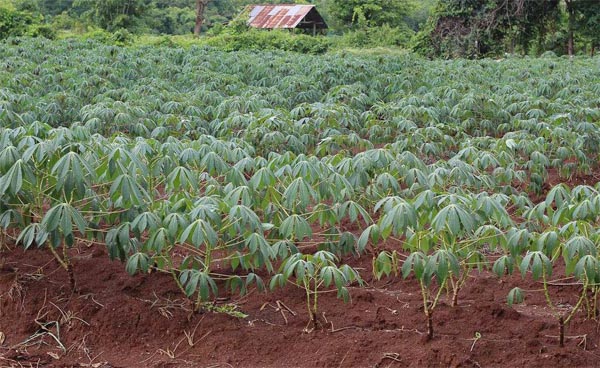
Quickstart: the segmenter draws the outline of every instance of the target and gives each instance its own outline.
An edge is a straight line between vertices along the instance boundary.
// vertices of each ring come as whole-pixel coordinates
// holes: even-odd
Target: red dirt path
[[[78,253],[73,253],[79,293],[71,296],[66,275],[46,251],[13,249],[1,253],[0,286],[0,331],[6,336],[0,347],[0,366],[5,367],[281,367],[394,367],[449,366],[456,367],[521,366],[536,367],[559,366],[597,366],[600,358],[598,324],[579,312],[567,328],[568,339],[564,348],[557,347],[558,326],[549,314],[540,291],[527,292],[526,304],[510,308],[506,305],[506,294],[514,286],[539,290],[541,285],[516,276],[503,281],[489,273],[474,273],[460,296],[458,307],[453,308],[442,302],[434,314],[436,338],[428,343],[424,337],[425,325],[419,292],[414,281],[395,278],[377,282],[367,279],[370,286],[364,289],[352,288],[352,304],[344,304],[331,293],[320,297],[320,309],[331,324],[326,330],[303,333],[308,318],[302,291],[291,287],[265,294],[254,291],[247,297],[227,299],[249,315],[245,320],[211,312],[189,316],[187,305],[169,277],[157,273],[132,277],[125,273],[123,264],[109,261],[103,248],[81,246]],[[68,352],[63,352],[49,334],[34,340],[26,348],[23,343],[40,329],[39,323],[59,321],[61,342]],[[579,287],[575,286],[551,286],[552,294],[559,303],[574,305]],[[363,257],[344,260],[369,275],[371,259]],[[281,312],[274,310],[278,300],[297,314],[285,313],[287,325]],[[55,325],[47,325],[50,332],[56,335]],[[186,333],[192,337],[193,346],[187,343]],[[474,343],[475,332],[481,333],[481,338]]]

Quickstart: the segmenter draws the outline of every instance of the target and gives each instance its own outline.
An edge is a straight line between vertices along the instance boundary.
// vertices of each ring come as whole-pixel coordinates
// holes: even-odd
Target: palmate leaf
[[[56,177],[56,189],[59,193],[64,190],[65,193],[71,193],[75,192],[79,195],[84,195],[86,187],[94,180],[95,172],[85,160],[78,154],[74,152],[69,152],[61,157],[52,168],[51,174]]]
[[[433,230],[437,232],[448,231],[451,235],[456,236],[466,232],[472,232],[475,228],[475,219],[471,213],[466,210],[461,206],[457,204],[450,204],[441,209],[433,219],[431,225]]]
[[[545,202],[546,206],[551,206],[554,202],[557,208],[561,208],[570,201],[571,195],[569,187],[563,183],[559,183],[550,190],[546,196]]]
[[[523,303],[524,299],[524,295],[522,289],[516,287],[512,289],[511,290],[507,297],[507,303],[510,307],[514,304],[518,304]]]
[[[264,282],[261,277],[254,273],[249,273],[248,275],[247,273],[245,285],[246,289],[252,284],[254,283],[255,284],[258,291],[262,291],[266,289],[265,288]]]
[[[501,202],[500,198],[489,196],[487,195],[483,196],[479,195],[477,199],[477,209],[485,214],[486,220],[494,219],[501,227],[506,228],[514,225],[510,215],[505,208],[505,204]]]
[[[320,277],[323,281],[325,287],[329,287],[333,282],[338,289],[344,285],[345,281],[345,277],[342,273],[337,267],[333,266],[326,266],[320,269]]]
[[[251,188],[243,185],[241,186],[234,187],[230,189],[226,187],[225,190],[228,191],[223,200],[225,202],[230,206],[234,206],[239,204],[244,206],[251,207],[254,201],[253,198],[253,192]]]
[[[190,269],[184,270],[180,273],[179,279],[185,290],[186,296],[191,297],[194,293],[198,292],[202,301],[206,301],[209,300],[211,294],[216,297],[218,294],[218,288],[214,280],[209,273],[200,271],[195,269]]]
[[[197,248],[204,244],[208,247],[212,248],[216,247],[218,240],[218,235],[216,232],[208,222],[201,219],[198,219],[194,221],[184,230],[179,238],[180,243],[190,242]]]
[[[36,178],[29,164],[19,158],[11,167],[0,179],[0,195],[4,196],[5,194],[16,195],[23,188],[26,183],[32,185],[36,183]]]
[[[149,250],[156,253],[161,253],[164,248],[170,244],[168,231],[165,227],[161,227],[152,231],[151,231],[146,243],[145,249]]]
[[[4,173],[12,167],[21,157],[19,150],[13,145],[9,145],[0,151],[0,173]]]
[[[274,252],[279,258],[284,259],[288,257],[291,254],[299,253],[299,250],[296,246],[293,241],[287,240],[281,240],[276,242],[272,245],[272,247]]]
[[[229,184],[236,186],[247,186],[248,182],[245,177],[243,172],[235,167],[230,167],[232,168],[229,168],[226,174],[226,179]]]
[[[304,209],[313,201],[317,201],[317,193],[303,178],[299,177],[290,183],[285,190],[283,195],[284,199],[284,204],[288,209],[292,209],[296,207],[300,209]]]
[[[521,273],[524,277],[528,270],[531,270],[533,280],[536,281],[543,275],[546,277],[550,277],[552,274],[552,264],[550,260],[543,252],[537,251],[528,251],[522,260],[519,268]]]
[[[136,232],[138,235],[142,233],[147,230],[152,231],[158,228],[160,223],[160,219],[156,213],[147,211],[140,214],[131,222],[131,226],[132,230]]]
[[[127,255],[131,249],[131,237],[130,239],[131,226],[129,222],[126,222],[119,225],[118,227],[110,229],[107,234],[105,242],[108,249],[109,258],[113,259],[117,258],[123,261],[125,260]]]
[[[223,175],[229,166],[216,152],[210,151],[201,159],[201,166],[205,168],[208,173],[213,176]]]
[[[284,219],[279,228],[279,234],[287,239],[294,240],[302,240],[306,238],[310,238],[312,235],[312,229],[310,225],[306,219],[300,215],[294,214]]]
[[[514,258],[509,255],[503,255],[495,261],[493,265],[492,270],[498,277],[502,277],[505,273],[509,275],[513,274],[514,265],[515,261]]]
[[[274,250],[268,242],[263,235],[256,233],[252,233],[246,238],[244,243],[250,254],[254,254],[259,252],[265,260],[270,260],[275,258],[276,254]]]
[[[591,199],[586,199],[574,206],[572,213],[572,218],[575,220],[587,220],[591,222],[596,220],[600,214],[596,205]]]
[[[85,234],[87,223],[86,221],[79,211],[67,203],[62,203],[53,207],[46,213],[41,222],[41,224],[45,231],[50,232],[56,231],[66,237],[72,235],[74,225],[80,234]]]
[[[425,267],[427,261],[427,257],[422,251],[417,251],[410,254],[403,263],[401,270],[402,272],[402,277],[406,279],[412,271],[417,279],[422,279],[424,275]]]
[[[336,225],[338,221],[337,209],[325,203],[319,203],[314,206],[312,213],[307,221],[314,222],[318,222],[321,227],[332,227]]]
[[[337,218],[339,223],[347,215],[351,223],[359,222],[359,214],[365,224],[369,225],[373,222],[369,214],[362,206],[357,203],[353,201],[347,201],[336,207],[337,213]]]
[[[169,236],[174,239],[189,225],[189,220],[183,214],[175,212],[171,212],[165,217],[163,221],[164,226],[167,228]]]
[[[597,249],[593,241],[583,236],[574,236],[565,243],[563,249],[563,257],[565,262],[567,275],[573,273],[575,266],[581,257],[588,255],[596,257],[597,253]]]
[[[138,205],[149,202],[149,196],[145,189],[142,188],[136,180],[134,176],[127,174],[120,174],[112,184],[109,193],[112,200],[119,207],[128,207],[134,205]]]
[[[410,228],[416,228],[418,224],[416,211],[413,205],[405,201],[401,201],[389,209],[381,218],[379,222],[381,233],[383,238],[387,238],[390,234],[394,234],[395,236],[399,236],[405,233]]]
[[[20,212],[14,209],[10,209],[4,211],[0,213],[0,227],[1,227],[6,230],[7,229],[12,225],[15,224],[23,225],[23,217]]]
[[[172,192],[181,190],[197,188],[198,182],[196,175],[189,169],[185,167],[177,166],[167,177],[167,184],[166,189]]]
[[[387,251],[384,251],[379,253],[373,261],[373,272],[376,278],[380,280],[383,275],[388,276],[393,272],[397,273],[396,268],[396,253],[391,253]]]
[[[254,273],[250,273],[245,277],[245,281],[241,276],[235,275],[228,277],[226,281],[226,289],[229,289],[232,293],[239,292],[240,296],[246,295],[249,287],[254,283],[256,284],[256,287],[259,292],[265,290],[265,286],[262,278]]]
[[[45,230],[41,224],[37,223],[31,223],[21,231],[17,239],[17,244],[21,244],[26,249],[30,248],[33,244],[40,248],[47,241],[49,234]]]
[[[554,252],[560,245],[560,241],[558,233],[555,231],[548,231],[543,233],[539,236],[535,242],[535,250],[543,252],[550,257],[552,257]]]
[[[329,264],[335,264],[338,260],[338,258],[332,253],[328,251],[324,251],[323,250],[315,252],[313,255],[308,255],[307,258],[308,259],[313,262],[321,266]]]
[[[277,274],[272,277],[270,282],[269,285],[270,290],[274,290],[277,287],[282,287],[285,285],[286,279],[282,273],[278,273],[280,274]]]
[[[414,200],[413,204],[416,209],[421,211],[425,210],[429,210],[433,208],[435,204],[435,198],[436,194],[434,191],[427,189],[417,194]]]
[[[531,239],[531,233],[526,229],[519,229],[511,228],[506,235],[507,241],[506,245],[510,253],[514,257],[519,256],[524,250],[529,248],[530,243]]]
[[[304,278],[307,272],[310,278],[314,272],[314,265],[306,260],[309,256],[304,256],[300,253],[296,253],[289,257],[282,265],[282,274],[286,282],[293,274],[296,278],[298,283],[304,282]]]
[[[238,234],[242,234],[248,232],[262,232],[262,223],[259,218],[254,211],[250,208],[246,206],[242,205],[234,205],[229,212],[228,220],[232,225],[232,229]]]
[[[378,245],[379,239],[381,234],[380,233],[379,225],[373,224],[368,227],[363,231],[358,240],[357,245],[359,253],[363,253],[366,249],[369,239],[375,247]]]
[[[127,262],[126,267],[126,271],[131,275],[133,275],[139,271],[142,271],[143,273],[147,273],[151,262],[150,257],[147,253],[137,252],[130,256]]]
[[[191,210],[189,214],[191,220],[201,219],[205,220],[209,220],[215,224],[220,224],[221,217],[219,211],[219,207],[220,201],[217,197],[213,196],[205,196],[200,199],[194,203],[194,206]]]
[[[426,285],[429,285],[431,280],[431,276],[435,275],[438,283],[441,285],[447,278],[450,272],[457,277],[459,276],[460,270],[459,262],[457,257],[451,250],[439,249],[427,258],[423,279]]]
[[[351,184],[346,177],[337,172],[333,172],[328,176],[326,181],[323,185],[327,184],[327,188],[330,192],[333,197],[336,201],[342,201],[345,199],[354,197],[355,191],[354,187]]]
[[[585,283],[585,282],[592,283],[596,283],[600,275],[600,265],[597,258],[592,255],[585,255],[581,257],[575,266],[573,272],[574,276],[581,280]]]
[[[256,171],[250,180],[249,184],[254,190],[258,190],[262,188],[266,188],[271,187],[275,185],[276,178],[271,169],[266,167],[262,167]]]

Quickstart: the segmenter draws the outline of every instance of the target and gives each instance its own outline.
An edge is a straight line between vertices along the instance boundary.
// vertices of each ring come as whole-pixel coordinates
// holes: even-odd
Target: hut
[[[283,4],[277,5],[248,5],[244,13],[249,15],[248,25],[253,28],[266,29],[301,29],[307,31],[311,31],[314,36],[318,31],[322,32],[328,28],[323,18],[319,13],[314,5]]]

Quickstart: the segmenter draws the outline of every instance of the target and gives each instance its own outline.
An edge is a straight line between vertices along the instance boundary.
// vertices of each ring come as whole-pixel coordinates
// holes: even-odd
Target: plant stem
[[[314,283],[313,303],[313,316],[314,320],[315,328],[317,327],[318,305],[318,285],[316,281]]]
[[[68,266],[67,265],[53,247],[50,244],[49,248],[52,254],[58,262],[63,269],[68,270]]]
[[[446,286],[447,282],[447,278],[440,286],[433,301],[432,300],[432,305],[430,309],[431,311],[432,312],[435,308],[436,307],[439,300],[442,292]]]
[[[433,327],[432,316],[433,312],[431,311],[430,310],[427,314],[427,340],[429,341],[433,339],[434,335]]]
[[[565,324],[563,316],[562,315],[559,319],[559,345],[560,347],[564,347],[564,330]]]
[[[582,292],[578,301],[564,322],[566,324],[568,324],[577,311],[581,306],[582,303],[586,296],[587,292],[587,283],[588,282],[584,283]]]
[[[546,270],[545,266],[542,266],[543,289],[544,291],[545,298],[549,307],[554,315],[558,318],[558,314],[556,311],[556,309],[553,304],[550,296],[548,286],[548,282],[546,276]]]
[[[597,306],[598,294],[600,290],[600,287],[596,286],[595,285],[593,297],[594,298],[593,305],[592,318],[595,319],[597,318]]]
[[[453,291],[453,295],[451,305],[452,307],[456,307],[458,304],[458,294],[462,287],[465,283],[468,276],[468,267],[464,266],[466,267],[463,267],[463,274],[458,278],[456,283],[454,282],[452,277],[450,277],[450,279]]]
[[[182,291],[185,296],[186,294],[186,293],[185,289],[179,280],[174,269],[171,269],[170,272],[176,284],[180,290],[181,291]]]
[[[424,281],[419,280],[420,285],[421,289],[421,293],[423,298],[423,305],[424,311],[427,321],[427,341],[429,341],[433,339],[434,334],[433,329],[432,316],[432,312],[429,307],[428,294],[429,294],[426,287],[423,282]]]
[[[54,247],[50,244],[49,248],[52,254],[62,268],[67,272],[72,293],[76,291],[76,287],[73,267],[69,260],[68,254],[67,253],[67,249],[65,244],[62,245],[63,251],[63,257],[60,256]]]
[[[313,312],[311,308],[311,293],[310,282],[305,278],[304,277],[303,283],[306,294],[307,309],[309,314],[310,321],[313,323],[313,327],[317,328],[316,327],[315,318]]]
[[[63,247],[63,258],[65,262],[67,265],[67,272],[69,276],[69,280],[72,292],[76,292],[76,286],[73,267],[67,252],[67,248],[66,243],[63,242],[62,249]]]
[[[194,312],[196,312],[197,313],[200,309],[202,305],[202,301],[200,292],[198,292],[198,293],[195,304],[194,308]]]

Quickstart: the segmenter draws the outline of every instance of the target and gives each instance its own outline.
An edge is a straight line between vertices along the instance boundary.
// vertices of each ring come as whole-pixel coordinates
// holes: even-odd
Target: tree
[[[447,0],[439,1],[427,28],[418,38],[421,43],[418,47],[430,49],[428,53],[438,56],[443,55],[452,57],[459,56],[478,56],[488,54],[496,54],[507,51],[513,52],[516,45],[520,45],[523,52],[528,52],[529,45],[538,35],[542,35],[546,32],[547,24],[557,18],[559,11],[559,0]]]
[[[84,13],[95,23],[107,30],[112,31],[121,28],[125,28],[129,29],[135,26],[141,16],[147,11],[148,7],[144,0],[76,0],[73,4],[74,7],[81,7],[88,10]]]
[[[332,18],[338,19],[344,25],[349,27],[355,25],[360,24],[368,26],[379,26],[386,24],[393,26],[399,25],[402,21],[404,16],[407,15],[412,6],[412,1],[408,0],[331,0],[329,3],[329,12]]]
[[[15,10],[7,9],[9,8],[0,7],[0,40],[4,39],[10,36],[21,36],[26,33],[29,26],[34,23],[33,17],[28,13]]]
[[[204,20],[204,13],[206,8],[208,4],[211,0],[196,0],[196,17],[194,30],[194,34],[195,36],[199,36]]]
[[[568,13],[568,23],[567,28],[568,32],[567,51],[569,56],[573,56],[574,52],[574,32],[575,28],[576,0],[565,0],[567,15]]]
[[[568,43],[567,47],[569,55],[573,55],[575,51],[574,48],[574,33],[576,32],[586,39],[591,43],[591,54],[594,55],[595,47],[600,44],[600,2],[596,1],[582,0],[565,0],[566,4],[566,8],[568,15]]]

